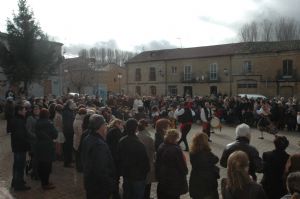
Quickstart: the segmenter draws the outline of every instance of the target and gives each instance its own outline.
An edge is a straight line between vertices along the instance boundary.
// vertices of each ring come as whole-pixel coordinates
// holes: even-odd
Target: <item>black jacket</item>
[[[204,198],[209,197],[213,199],[218,198],[218,184],[217,180],[219,177],[219,168],[215,165],[219,162],[219,158],[211,152],[207,152],[201,151],[194,154],[190,153],[190,160],[192,167],[192,169],[189,183],[190,187],[189,186],[189,191],[191,198]]]
[[[162,132],[156,132],[155,135],[154,146],[155,144],[155,151],[157,152],[159,147],[164,141],[164,136]]]
[[[82,158],[84,178],[84,184],[85,188],[91,192],[97,193],[98,198],[104,198],[112,192],[114,186],[115,170],[115,166],[112,157],[111,153],[108,146],[100,135],[94,132],[90,132],[84,139],[82,145],[82,154],[81,152]]]
[[[164,191],[166,194],[174,196],[180,196],[188,191],[187,182],[186,176],[188,172],[188,169],[184,157],[184,155],[178,145],[174,144],[169,144],[163,143],[159,148],[157,154],[155,165],[156,173],[156,177],[158,181],[160,189]]]
[[[110,129],[109,128],[106,139],[106,143],[107,143],[111,152],[113,158],[116,164],[117,158],[117,150],[118,144],[123,135],[120,129],[116,127],[114,127]]]
[[[287,194],[286,185],[284,178],[284,172],[286,163],[289,157],[289,155],[284,151],[276,150],[275,150],[263,153],[263,164],[264,162],[263,172],[264,174],[261,183],[262,184],[265,191],[269,198],[275,199],[279,199],[286,194]]]
[[[17,114],[13,119],[12,123],[11,142],[12,152],[27,152],[30,148],[29,136],[27,131],[26,128],[26,119],[24,116],[20,115]]]
[[[37,120],[35,133],[36,133],[36,146],[35,152],[36,150],[37,159],[40,161],[45,161],[49,162],[54,160],[55,156],[55,149],[53,140],[57,138],[58,134],[58,132],[51,121],[48,119],[41,119]]]
[[[124,177],[134,181],[138,181],[145,180],[148,173],[150,169],[150,165],[148,157],[146,151],[145,147],[141,141],[140,141],[136,135],[127,135],[121,139],[118,145],[118,148],[117,152],[118,156],[118,170],[120,173],[120,175]]]
[[[74,113],[70,108],[66,106],[63,111],[62,114],[63,129],[63,133],[66,134],[72,134],[72,135],[74,134],[73,123],[75,118],[75,114]]]
[[[220,163],[222,167],[227,168],[227,161],[230,154],[236,151],[240,151],[239,150],[244,152],[248,155],[250,163],[249,166],[249,173],[255,181],[257,178],[255,172],[261,173],[263,168],[263,165],[262,160],[259,156],[259,154],[256,148],[250,145],[249,146],[249,141],[247,138],[243,137],[238,137],[235,142],[228,144],[223,152],[222,157],[221,155]]]

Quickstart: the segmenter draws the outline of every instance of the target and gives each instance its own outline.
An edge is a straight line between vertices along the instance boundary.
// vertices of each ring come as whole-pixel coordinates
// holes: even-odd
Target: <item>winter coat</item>
[[[162,132],[156,132],[155,135],[155,142],[154,140],[155,148],[156,153],[157,151],[160,146],[164,141],[164,136]]]
[[[80,143],[81,137],[83,132],[82,127],[83,119],[85,115],[82,115],[76,114],[75,119],[73,123],[74,134],[73,141],[73,149],[74,147],[75,151],[77,151]]]
[[[108,146],[100,135],[94,132],[90,132],[83,140],[82,147],[82,152],[81,154],[83,166],[84,180],[84,185],[86,190],[90,190],[93,192],[99,193],[98,198],[107,198],[103,196],[106,196],[113,192],[112,191],[114,186],[115,172],[115,166],[112,157],[111,153]]]
[[[156,157],[155,167],[156,177],[158,181],[158,185],[163,192],[168,195],[177,196],[177,197],[187,192],[188,188],[186,176],[188,174],[188,170],[184,155],[178,145],[172,144],[163,143],[159,148]]]
[[[117,159],[117,150],[118,144],[123,135],[120,129],[116,127],[113,127],[109,129],[106,137],[106,143],[107,143],[109,147],[113,158],[115,163],[116,163]]]
[[[30,148],[29,136],[27,131],[26,128],[26,120],[24,116],[20,115],[17,114],[13,119],[12,123],[11,142],[12,152],[16,153],[17,152],[27,152]]]
[[[144,145],[145,146],[149,161],[150,165],[150,170],[147,175],[146,182],[146,184],[150,184],[155,181],[154,161],[155,148],[154,147],[154,141],[150,134],[147,130],[143,130],[143,131],[138,132],[137,136],[139,139]]]
[[[74,134],[73,123],[75,118],[74,113],[70,108],[66,106],[63,110],[62,114],[63,130],[64,135],[73,135]],[[66,136],[68,137],[70,136]]]
[[[275,199],[279,199],[287,193],[286,185],[284,177],[284,172],[286,163],[289,157],[289,153],[288,155],[285,151],[277,150],[267,152],[263,153],[263,164],[264,162],[263,172],[264,174],[261,183],[265,191],[269,198]]]
[[[215,165],[219,162],[219,158],[211,152],[201,151],[198,152],[194,154],[192,152],[190,155],[190,160],[192,167],[189,184],[189,191],[191,198],[204,198],[208,197],[211,199],[218,199],[218,184],[217,180],[219,177],[219,168]]]
[[[258,184],[254,182],[251,182],[247,185],[246,185],[244,190],[242,191],[237,191],[233,192],[226,187],[225,186],[224,191],[222,191],[223,197],[223,199],[268,199],[261,185]]]
[[[130,180],[135,181],[139,181],[146,180],[146,177],[150,169],[150,166],[148,157],[145,146],[143,144],[138,138],[136,135],[131,135],[131,134],[121,138],[121,139],[118,145],[118,152],[117,150],[118,158],[118,162],[117,166],[121,176]]]
[[[53,140],[57,138],[58,134],[58,133],[52,122],[48,119],[39,119],[36,124],[36,134],[37,138],[36,149],[37,159],[40,161],[45,161],[50,162],[54,160],[55,156],[55,148]]]
[[[235,142],[228,144],[224,150],[220,160],[220,163],[222,167],[227,168],[227,162],[229,155],[235,151],[239,151],[240,150],[244,152],[248,155],[250,163],[249,166],[249,173],[256,182],[256,178],[257,179],[255,172],[261,173],[263,168],[263,164],[262,160],[259,156],[257,149],[249,144],[249,140],[247,138],[243,137],[238,137]]]

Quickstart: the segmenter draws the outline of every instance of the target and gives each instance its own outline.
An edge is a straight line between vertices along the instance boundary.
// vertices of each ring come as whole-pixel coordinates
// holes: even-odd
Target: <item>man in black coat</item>
[[[82,158],[84,178],[84,187],[85,185],[87,199],[109,199],[113,191],[115,178],[115,168],[112,156],[108,146],[105,141],[107,132],[107,128],[105,120],[103,117],[97,114],[95,114],[90,117],[89,129],[89,133],[84,139],[82,145]]]
[[[145,147],[141,141],[140,141],[136,135],[138,123],[135,119],[129,119],[126,123],[125,128],[125,132],[128,134],[120,140],[118,147],[118,166],[120,173],[124,180],[123,185],[123,199],[142,199],[144,196],[145,187],[146,183],[146,176],[150,169],[149,159],[147,155]]]
[[[25,191],[30,189],[31,188],[25,185],[24,176],[24,171],[26,164],[26,152],[29,151],[30,147],[28,134],[26,128],[26,110],[23,104],[19,104],[15,107],[16,113],[16,114],[13,120],[13,123],[11,137],[11,143],[12,151],[14,154],[13,173],[12,184],[11,184],[13,188],[17,191]]]
[[[257,179],[256,172],[261,173],[263,168],[263,164],[262,160],[259,156],[257,149],[249,144],[250,142],[251,137],[250,132],[250,127],[246,124],[245,123],[238,125],[236,128],[236,139],[237,140],[232,143],[228,144],[224,150],[220,160],[220,165],[225,168],[227,168],[227,162],[229,155],[235,151],[242,151],[246,153],[248,155],[250,163],[249,166],[249,173],[256,182]]]
[[[65,141],[63,146],[64,160],[64,167],[71,167],[73,147],[73,139],[74,133],[73,124],[75,117],[74,111],[76,104],[71,100],[67,102],[64,108],[62,113],[63,127],[63,133],[65,137]]]

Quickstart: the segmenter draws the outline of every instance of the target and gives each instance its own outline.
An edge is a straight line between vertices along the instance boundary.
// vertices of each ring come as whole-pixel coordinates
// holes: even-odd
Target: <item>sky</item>
[[[202,46],[238,42],[238,30],[243,24],[257,19],[266,18],[270,19],[281,16],[291,17],[299,19],[300,0],[27,0],[28,4],[32,9],[43,30],[55,40],[62,43],[70,49],[74,48],[109,45],[120,49],[132,51],[147,49],[174,48]],[[5,32],[6,28],[6,18],[12,18],[12,13],[17,11],[17,0],[0,0],[0,31]]]

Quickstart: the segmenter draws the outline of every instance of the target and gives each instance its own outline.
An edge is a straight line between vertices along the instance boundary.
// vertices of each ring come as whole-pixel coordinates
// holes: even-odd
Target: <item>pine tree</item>
[[[38,23],[35,21],[33,11],[30,10],[26,0],[19,0],[18,5],[18,14],[13,14],[13,20],[7,19],[7,36],[8,46],[5,50],[3,44],[1,47],[1,62],[3,70],[10,83],[16,84],[23,82],[24,84],[24,91],[27,92],[28,85],[35,81],[41,80],[46,78],[53,73],[58,65],[62,60],[61,52],[59,50],[62,45],[54,42],[49,42],[47,35],[42,31]]]

